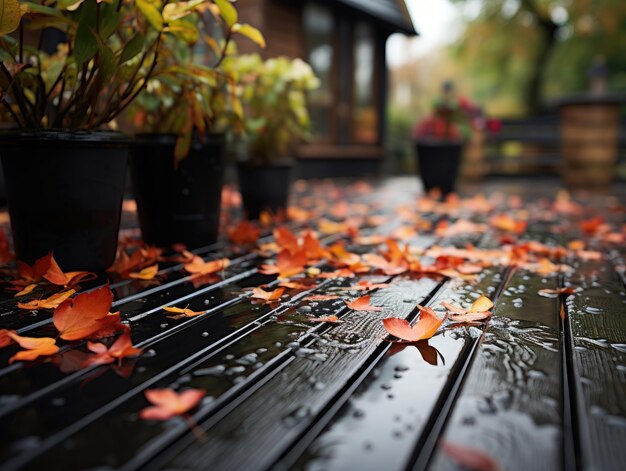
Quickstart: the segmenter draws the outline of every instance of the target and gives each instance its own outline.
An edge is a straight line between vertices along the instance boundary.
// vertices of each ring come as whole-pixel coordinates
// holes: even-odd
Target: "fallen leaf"
[[[502,471],[500,465],[492,458],[484,452],[476,449],[449,443],[451,442],[441,441],[440,446],[443,452],[452,460],[463,468],[474,471]]]
[[[302,273],[307,262],[306,254],[302,249],[292,254],[288,249],[283,249],[277,256],[275,265],[262,265],[259,270],[260,273],[268,275],[276,274],[281,278],[287,278]]]
[[[526,230],[527,222],[513,219],[511,216],[505,214],[501,214],[491,218],[490,221],[491,226],[495,228],[503,231],[512,233],[517,234],[522,234]]]
[[[383,310],[383,307],[373,306],[370,303],[370,295],[368,294],[360,297],[352,301],[345,301],[346,304],[350,309],[358,311],[363,311],[378,312]]]
[[[201,276],[213,274],[223,270],[228,267],[230,263],[229,259],[225,258],[208,261],[205,262],[200,256],[194,256],[190,262],[184,265],[184,269],[188,272],[192,274],[190,278],[202,277]]]
[[[313,289],[317,287],[314,281],[308,278],[302,278],[304,279],[290,280],[283,280],[278,283],[278,287],[284,287],[290,289]]]
[[[9,334],[16,334],[16,331],[14,330],[0,329],[0,348],[3,348],[9,345],[13,342],[13,340]]]
[[[102,333],[99,336],[124,327],[120,322],[119,313],[109,314],[113,299],[113,294],[108,285],[66,300],[57,307],[53,316],[53,322],[63,340],[79,340],[95,335],[102,329]]]
[[[143,349],[133,347],[131,338],[129,332],[125,332],[109,347],[101,343],[88,342],[87,347],[90,351],[96,354],[89,357],[86,361],[86,366],[101,364],[107,364],[115,362],[117,359],[120,364],[123,358],[128,357],[136,356],[140,354]]]
[[[377,254],[364,254],[362,257],[365,263],[372,268],[380,270],[386,275],[391,276],[401,274],[407,271],[409,267],[407,262],[403,259],[392,261],[387,260],[385,257]]]
[[[141,419],[148,420],[167,420],[173,417],[182,415],[197,406],[206,393],[204,389],[189,389],[179,394],[171,389],[168,388],[164,389],[151,389],[144,392],[146,398],[153,406],[145,408],[138,413]]]
[[[157,274],[159,270],[158,264],[153,265],[143,269],[138,272],[129,273],[128,276],[130,278],[140,280],[152,280]]]
[[[347,278],[351,278],[355,276],[355,274],[352,270],[344,268],[330,272],[321,273],[316,276],[319,278],[326,279]]]
[[[353,290],[366,290],[383,289],[388,287],[391,285],[388,283],[373,283],[369,281],[365,280],[362,280],[358,282],[356,286],[351,286],[350,289]]]
[[[315,322],[338,323],[342,322],[341,321],[336,315],[328,315],[330,316],[310,317],[306,321]]]
[[[265,301],[275,301],[279,300],[285,291],[284,287],[277,288],[276,290],[270,291],[266,291],[259,287],[257,287],[252,289],[252,294],[251,298],[264,300]]]
[[[282,249],[287,250],[293,254],[300,250],[298,239],[291,231],[286,228],[281,226],[274,229],[273,234],[274,238],[276,242]]]
[[[339,296],[335,295],[328,295],[318,294],[316,295],[311,295],[303,299],[305,300],[302,301],[310,301],[317,302],[324,301],[335,300],[339,298]]]
[[[259,228],[249,221],[245,220],[242,220],[235,226],[228,229],[228,237],[231,243],[238,245],[252,245],[256,244],[261,232]]]
[[[84,271],[76,271],[64,273],[59,266],[52,254],[49,254],[48,267],[46,271],[42,276],[46,280],[53,284],[66,287],[75,285],[83,281],[89,281],[98,277],[95,273]]]
[[[537,292],[541,296],[549,298],[555,298],[561,295],[572,295],[576,293],[576,289],[572,287],[562,287],[564,288],[550,289],[542,289]]]
[[[187,317],[193,317],[204,314],[207,311],[194,311],[187,308],[188,307],[182,308],[165,306],[163,309],[164,311],[174,313],[181,314],[177,316],[168,316],[169,318],[176,319]]]
[[[489,310],[493,307],[493,303],[490,299],[483,295],[476,299],[471,307],[467,310],[445,302],[440,303],[445,307],[449,314],[448,317],[452,322],[475,322],[489,318],[492,314]]]
[[[28,294],[30,294],[38,285],[37,283],[34,283],[27,285],[25,288],[15,294],[14,297],[17,297],[22,296]]]
[[[56,344],[56,339],[47,337],[40,338],[24,337],[20,336],[10,331],[7,335],[14,341],[26,350],[20,351],[18,352],[9,359],[9,365],[16,361],[31,361],[43,356],[47,356],[52,355],[58,352],[59,348]]]
[[[18,302],[17,307],[21,309],[31,310],[44,309],[55,309],[63,302],[71,296],[77,292],[73,289],[62,291],[63,292],[56,293],[45,299],[34,300],[27,302]]]
[[[420,312],[420,318],[412,328],[407,319],[395,318],[387,318],[382,321],[384,326],[388,333],[400,339],[411,342],[414,342],[431,338],[436,332],[446,317],[440,319],[432,308],[418,305]]]

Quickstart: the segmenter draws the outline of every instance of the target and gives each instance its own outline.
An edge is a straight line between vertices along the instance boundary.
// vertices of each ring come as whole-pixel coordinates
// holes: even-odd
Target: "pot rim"
[[[42,145],[47,145],[51,143],[63,143],[67,145],[78,146],[90,146],[94,144],[102,143],[108,146],[117,146],[121,147],[129,145],[132,140],[130,136],[126,135],[119,131],[105,130],[78,130],[56,129],[4,129],[0,131],[0,143],[5,144],[18,145],[27,142]]]

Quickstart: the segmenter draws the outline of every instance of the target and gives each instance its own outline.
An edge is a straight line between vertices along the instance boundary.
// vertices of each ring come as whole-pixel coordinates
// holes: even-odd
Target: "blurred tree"
[[[473,80],[476,99],[490,104],[491,112],[502,114],[536,113],[544,100],[569,92],[585,90],[587,85],[587,71],[596,56],[600,54],[606,58],[611,75],[609,86],[614,91],[626,91],[626,57],[623,53],[626,47],[626,2],[622,0],[451,0],[463,5],[468,23],[459,43],[453,50],[454,56],[463,64]]]

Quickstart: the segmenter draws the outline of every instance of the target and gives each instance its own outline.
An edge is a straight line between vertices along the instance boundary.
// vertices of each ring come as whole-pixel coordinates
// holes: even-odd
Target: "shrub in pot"
[[[182,243],[190,247],[199,247],[216,242],[218,233],[225,147],[224,130],[241,126],[242,108],[235,91],[236,83],[229,59],[236,53],[230,39],[236,34],[244,35],[263,46],[263,37],[254,27],[237,23],[237,12],[231,3],[225,0],[194,2],[186,21],[186,35],[182,37],[170,37],[163,41],[160,63],[155,75],[129,112],[135,128],[139,129],[131,155],[131,173],[143,238],[148,243],[163,246]],[[211,45],[209,53],[201,48],[197,53],[198,45]]]
[[[418,123],[413,132],[421,178],[426,191],[437,189],[444,194],[454,191],[464,145],[471,133],[473,128],[482,125],[482,116],[478,107],[465,99],[459,99],[455,96],[453,83],[448,81],[443,84],[442,95],[435,100],[432,114]]]
[[[239,56],[235,67],[239,74],[241,97],[245,109],[243,134],[240,147],[236,152],[238,156],[237,168],[244,209],[250,219],[257,219],[263,210],[269,210],[275,213],[285,210],[289,192],[289,185],[293,161],[293,149],[298,140],[307,139],[310,135],[310,121],[307,109],[307,92],[319,87],[319,81],[308,64],[300,59],[292,59],[285,57],[270,58],[264,61],[256,54]]]
[[[102,2],[96,0],[47,2],[42,0],[29,2],[3,0],[3,14],[0,20],[0,110],[2,121],[12,123],[0,136],[0,152],[6,180],[8,204],[17,258],[30,263],[51,251],[65,270],[84,269],[101,272],[111,264],[115,256],[129,140],[119,133],[101,129],[111,123],[138,95],[154,72],[162,38],[168,34],[161,15],[166,2],[114,0]],[[61,37],[60,41],[51,42],[51,36]]]

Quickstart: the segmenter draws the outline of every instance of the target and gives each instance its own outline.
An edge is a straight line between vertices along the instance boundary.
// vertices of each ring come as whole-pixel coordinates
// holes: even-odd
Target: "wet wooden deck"
[[[626,464],[626,322],[624,209],[615,197],[581,194],[555,204],[556,187],[535,183],[521,187],[502,185],[502,193],[444,204],[418,199],[418,187],[414,179],[398,179],[369,183],[297,185],[294,207],[311,213],[287,226],[296,233],[308,226],[318,230],[325,246],[344,240],[348,250],[361,254],[378,252],[385,244],[366,245],[341,223],[359,227],[360,236],[392,236],[420,255],[423,264],[433,263],[438,247],[488,261],[475,279],[407,272],[390,277],[373,270],[353,277],[315,278],[315,288],[287,291],[279,303],[255,304],[247,288],[278,283],[275,276],[261,275],[258,268],[267,258],[224,242],[197,252],[208,260],[228,256],[231,265],[209,284],[194,285],[180,264],[161,263],[157,281],[113,280],[114,305],[131,327],[132,341],[144,354],[117,364],[76,369],[71,361],[86,351],[84,342],[62,342],[60,354],[33,362],[7,364],[16,350],[12,345],[0,350],[0,459],[2,470],[149,469],[248,470],[277,469],[340,470],[471,469],[510,470],[551,469],[618,470]],[[419,304],[433,307],[443,317],[442,300],[467,306],[482,293],[496,303],[491,320],[471,325],[446,322],[430,340],[411,343],[390,342],[381,320],[391,316],[417,320]],[[202,433],[181,418],[162,421],[141,420],[137,413],[147,405],[146,389],[163,388],[203,388],[207,395],[190,416]],[[56,336],[49,311],[18,311],[15,300],[7,295],[0,302],[0,327],[33,337]],[[353,312],[344,302],[364,294],[351,288],[362,278],[390,284],[371,292],[371,304],[382,307],[381,312]],[[501,213],[528,224],[525,230],[513,234],[491,220]],[[168,318],[163,306],[187,307],[206,314],[175,320]],[[545,298],[537,293],[542,288],[576,287],[576,294]],[[341,324],[309,322],[311,316],[338,315]],[[340,296],[326,301],[306,300],[312,293]],[[557,266],[553,273],[534,264],[544,258]],[[322,273],[336,270],[323,260],[316,265]],[[603,224],[582,224],[600,214]],[[271,229],[265,229],[264,243],[272,240]],[[322,214],[339,225],[322,222]],[[475,225],[453,226],[461,220]]]

